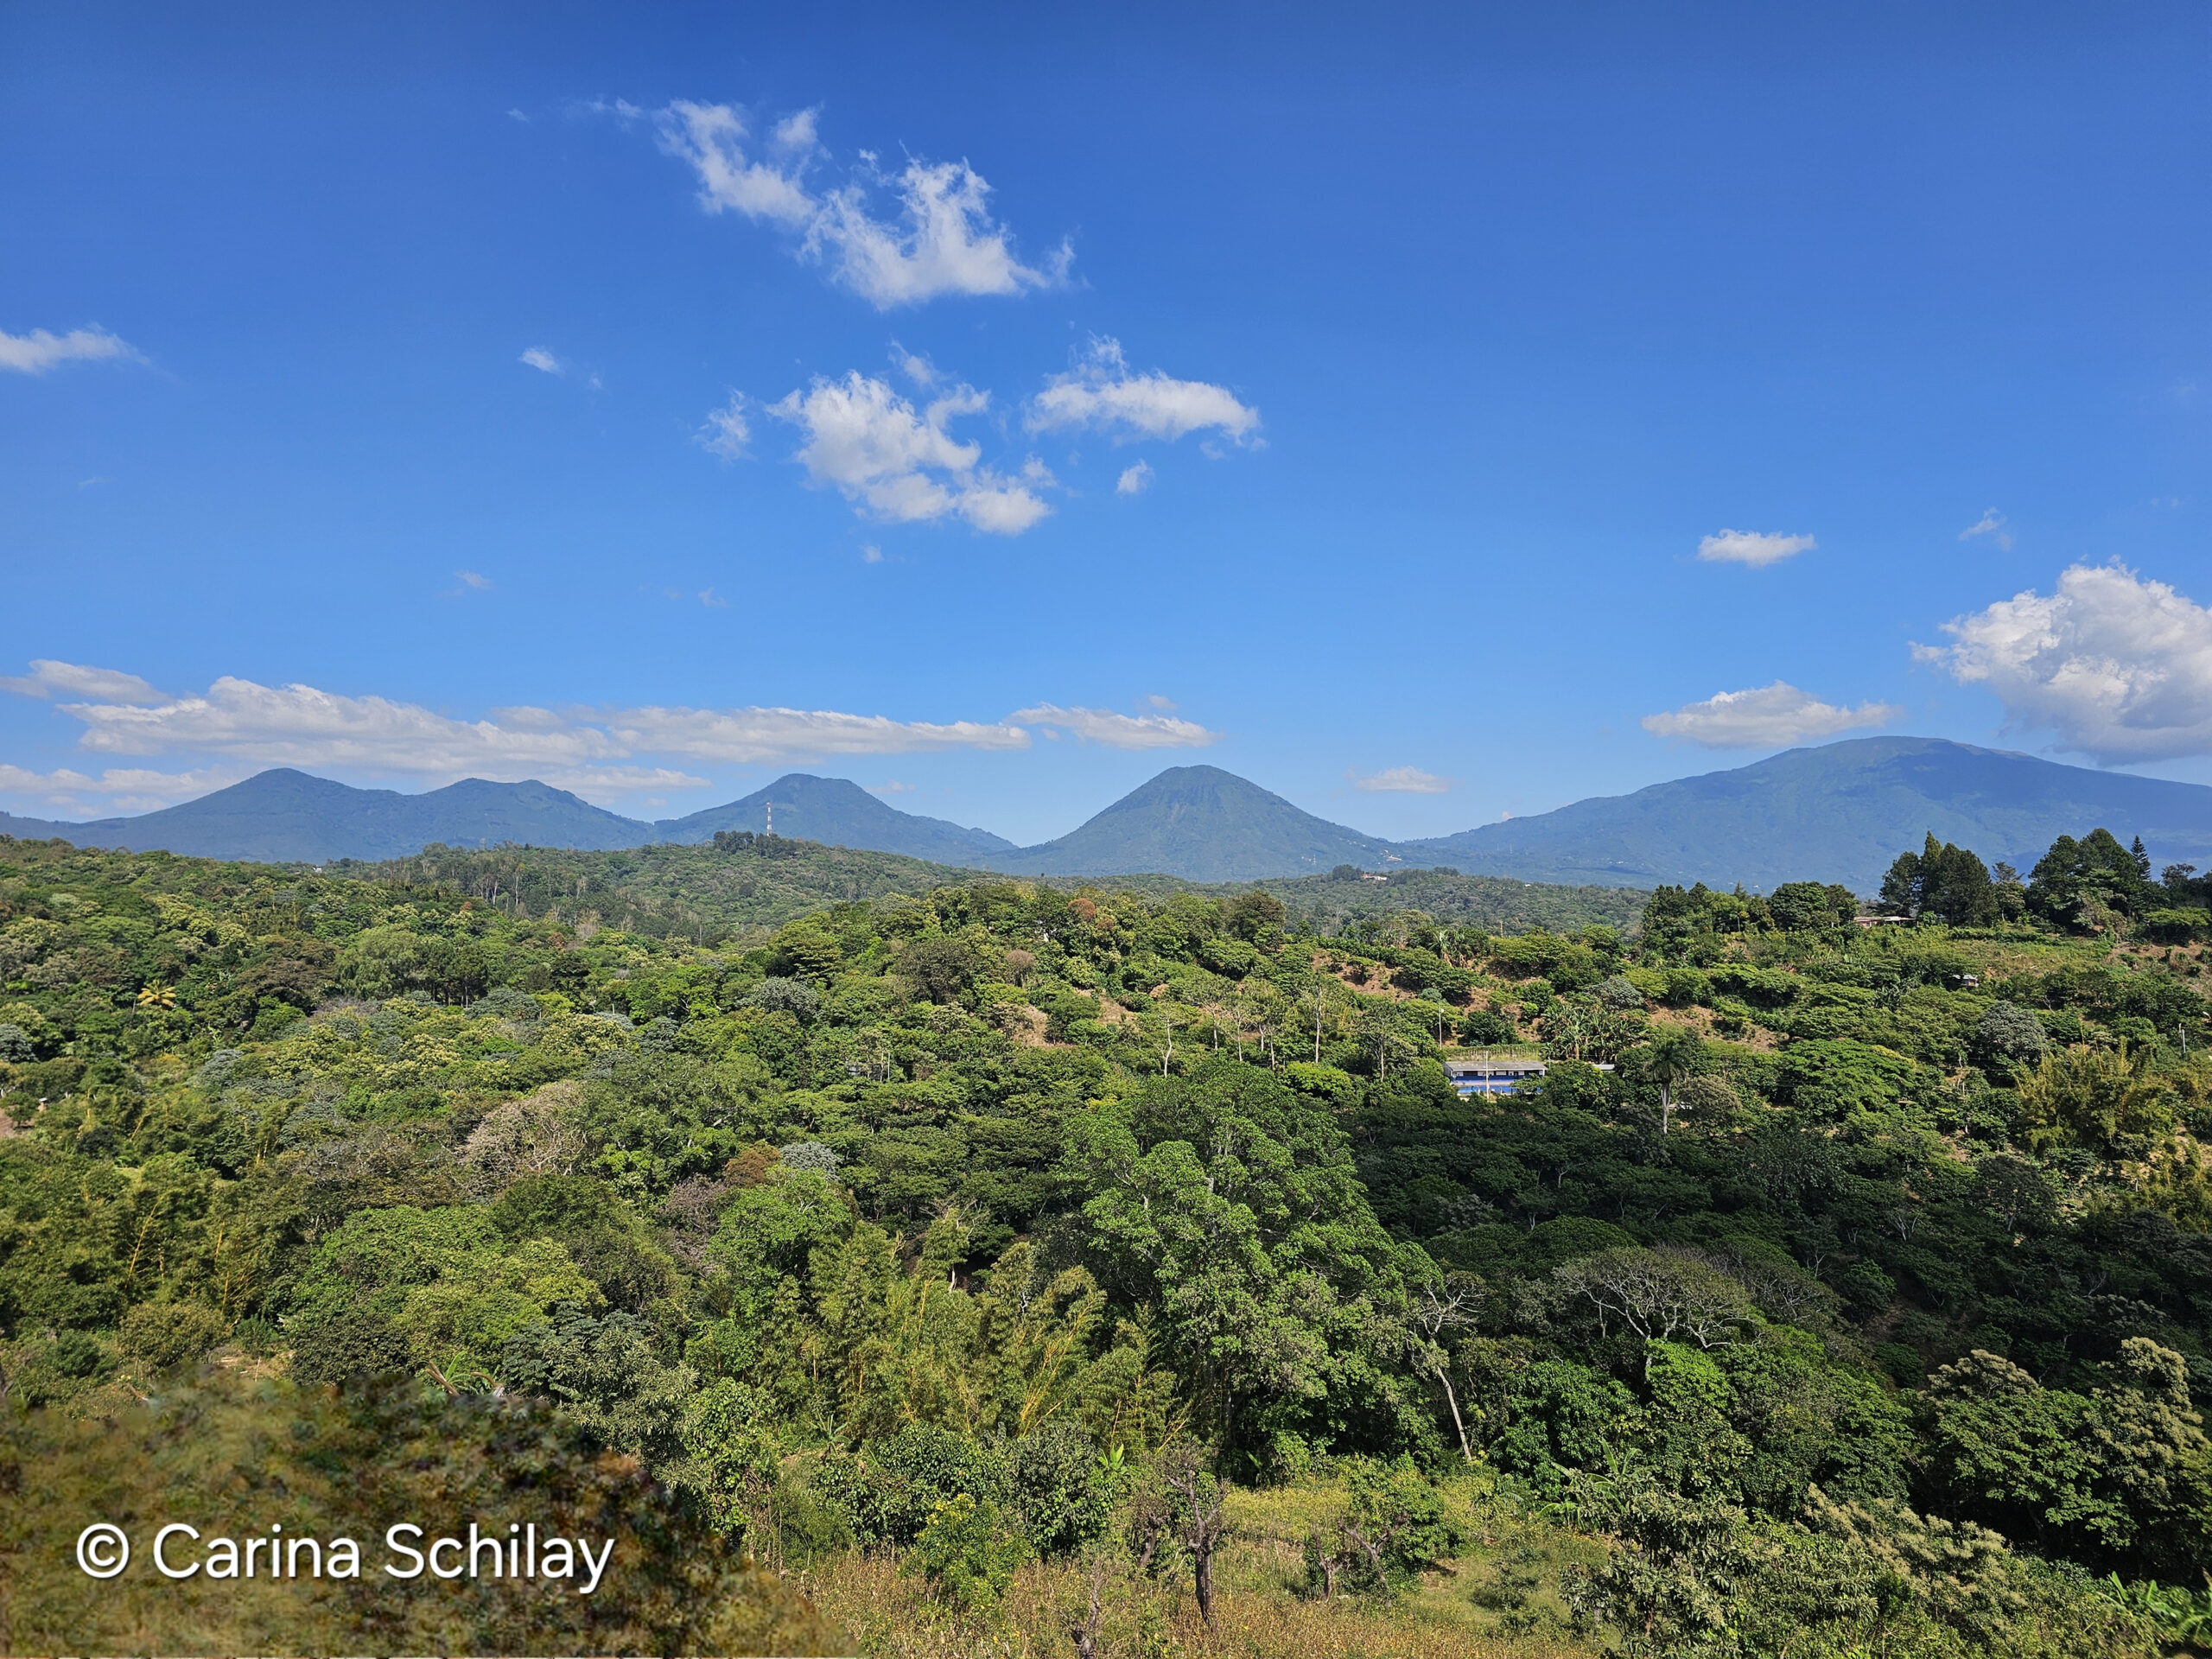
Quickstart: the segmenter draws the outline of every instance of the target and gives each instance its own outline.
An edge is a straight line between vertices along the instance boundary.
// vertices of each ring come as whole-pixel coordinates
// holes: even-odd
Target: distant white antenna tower
[[[773,823],[773,804],[772,800],[766,803],[766,834],[770,838],[774,837]]]

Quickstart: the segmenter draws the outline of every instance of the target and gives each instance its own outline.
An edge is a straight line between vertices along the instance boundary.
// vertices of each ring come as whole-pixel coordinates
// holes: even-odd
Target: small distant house
[[[1503,1095],[1514,1093],[1522,1084],[1545,1075],[1546,1063],[1541,1059],[1481,1056],[1474,1058],[1446,1059],[1445,1067],[1447,1077],[1461,1098],[1478,1095]]]

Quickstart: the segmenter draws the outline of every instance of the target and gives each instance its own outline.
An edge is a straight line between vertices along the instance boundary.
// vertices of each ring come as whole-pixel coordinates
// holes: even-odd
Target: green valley
[[[1813,880],[1738,891],[1549,887],[1429,869],[1204,887],[1166,878],[1024,880],[745,831],[617,852],[433,849],[385,865],[255,866],[0,839],[1,1637],[10,1649],[293,1649],[1162,1654],[2155,1655],[2205,1639],[2212,1548],[2212,1072],[2205,992],[2212,882],[2100,832],[2062,838],[2024,874],[1931,837],[1892,861],[1876,903]],[[617,1568],[589,1600],[273,1580],[226,1590],[53,1572],[88,1512],[223,1524],[242,1494],[319,1538],[424,1505],[614,1537]],[[1513,1093],[1459,1092],[1472,1054],[1542,1061]]]

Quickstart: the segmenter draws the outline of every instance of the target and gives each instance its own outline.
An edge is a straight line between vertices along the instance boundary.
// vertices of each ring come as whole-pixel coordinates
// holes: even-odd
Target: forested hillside
[[[594,917],[600,924],[658,940],[680,936],[701,945],[753,933],[827,906],[928,891],[979,880],[976,872],[896,855],[828,846],[791,837],[722,832],[701,847],[661,843],[609,852],[512,846],[484,850],[435,846],[412,856],[372,864],[343,862],[327,867],[332,874],[374,882],[453,887],[518,920]]]
[[[1004,880],[974,870],[785,837],[723,831],[703,848],[665,844],[604,853],[516,846],[484,850],[436,847],[414,856],[372,865],[336,863],[331,872],[376,880],[451,885],[521,918],[592,914],[613,925],[656,938],[688,936],[696,944],[757,939],[770,927],[829,904]],[[1285,902],[1293,925],[1333,933],[1352,922],[1423,915],[1434,921],[1515,933],[1541,927],[1568,931],[1594,923],[1626,928],[1640,912],[1646,893],[1617,887],[1549,887],[1440,870],[1363,872],[1345,865],[1331,875],[1257,884]],[[1170,875],[1116,877],[1115,887],[1161,901],[1185,892],[1226,900],[1251,884],[1198,885]],[[1044,884],[1070,893],[1084,887],[1083,878],[1057,877]]]
[[[1540,885],[1498,876],[1465,875],[1448,868],[1360,869],[1346,865],[1328,874],[1257,883],[1284,903],[1294,923],[1319,932],[1335,935],[1351,923],[1409,918],[1508,933],[1541,928],[1568,932],[1594,924],[1631,930],[1649,895],[1647,891],[1625,887]],[[1224,895],[1234,889],[1211,889]]]
[[[1508,931],[1446,916],[1438,887],[1340,880],[1361,913],[1265,891],[1144,893],[977,878],[905,891],[910,861],[748,839],[616,855],[435,853],[380,869],[275,869],[0,841],[0,1348],[12,1447],[0,1459],[0,1631],[22,1651],[94,1632],[213,1652],[316,1639],[438,1650],[817,1650],[839,1640],[868,1653],[2153,1655],[2212,1624],[2212,1461],[2199,1415],[2212,1389],[2212,1089],[2202,958],[2212,884],[2099,834],[2063,840],[2023,878],[1932,838],[1892,864],[1875,924],[1843,888],[1793,882],[1765,896],[1664,887],[1623,925]],[[135,1573],[105,1592],[39,1568],[101,1502],[200,1506],[280,1463],[299,1524],[335,1527],[379,1493],[486,1494],[524,1466],[548,1503],[620,1526],[627,1575],[594,1607],[334,1598],[161,1599]],[[1521,1094],[1459,1098],[1444,1059],[1513,1045],[1549,1069]]]

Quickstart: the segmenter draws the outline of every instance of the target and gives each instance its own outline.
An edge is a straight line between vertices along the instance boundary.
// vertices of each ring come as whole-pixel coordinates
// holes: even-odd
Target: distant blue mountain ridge
[[[986,830],[899,810],[849,780],[794,772],[725,805],[653,823],[622,817],[544,784],[466,781],[417,795],[358,788],[288,769],[270,770],[196,800],[139,816],[71,823],[0,815],[0,835],[227,859],[310,863],[403,857],[435,842],[464,848],[513,843],[607,851],[657,842],[698,843],[732,830],[776,834],[954,866],[1033,875],[1168,874],[1201,882],[1233,882],[1325,873],[1346,863],[1369,870],[1439,866],[1530,881],[1640,887],[1698,881],[1765,890],[1789,880],[1835,880],[1871,893],[1897,852],[1917,847],[1926,832],[2026,870],[2057,836],[2106,827],[2125,840],[2140,835],[2157,865],[2179,861],[2212,867],[2212,787],[2110,772],[1936,739],[1879,736],[1789,751],[1761,761],[1435,838],[1394,842],[1322,819],[1238,776],[1209,766],[1170,767],[1060,838],[1025,849]]]

